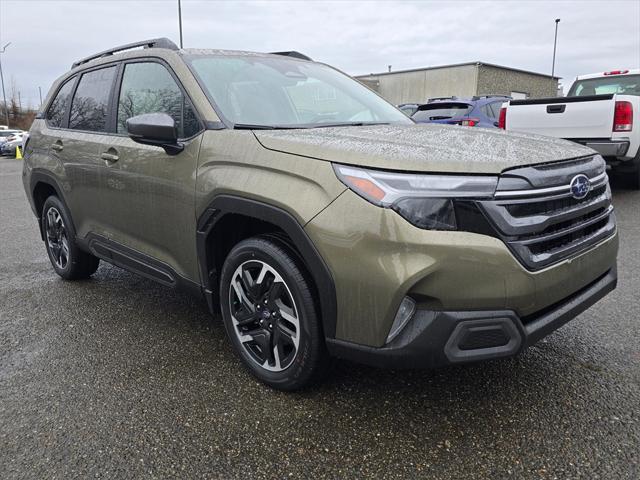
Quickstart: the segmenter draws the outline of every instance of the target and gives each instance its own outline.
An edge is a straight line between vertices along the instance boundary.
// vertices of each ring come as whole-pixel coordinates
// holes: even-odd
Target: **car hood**
[[[356,127],[343,127],[285,130],[259,130],[253,131],[259,142],[267,149],[339,163],[386,169],[426,172],[498,173],[508,168],[574,158],[593,154],[594,150],[565,140],[522,133],[512,133],[497,129],[488,129],[430,124],[415,125],[387,125]]]

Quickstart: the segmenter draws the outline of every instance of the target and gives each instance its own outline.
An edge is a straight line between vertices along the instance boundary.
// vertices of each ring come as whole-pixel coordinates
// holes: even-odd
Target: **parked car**
[[[23,132],[20,148],[21,148],[21,152],[24,152],[27,142],[29,138],[29,132]]]
[[[417,123],[435,123],[468,126],[472,127],[497,128],[500,108],[511,97],[496,95],[488,95],[484,96],[475,96],[469,99],[450,97],[431,99],[425,104],[419,105],[412,117]]]
[[[21,132],[20,130],[10,129],[0,129],[0,147],[11,137]]]
[[[221,315],[234,350],[248,370],[268,385],[287,391],[303,387],[322,377],[331,355],[385,367],[434,367],[516,355],[574,317],[615,288],[618,238],[604,160],[591,149],[563,140],[479,128],[457,129],[442,125],[418,125],[356,80],[296,52],[271,54],[182,48],[163,38],[120,47],[80,60],[51,87],[40,116],[34,121],[25,153],[23,183],[54,271],[67,281],[91,276],[103,260],[173,288],[185,288],[205,298],[212,313]],[[333,92],[331,105],[314,100],[325,91]]]
[[[6,139],[0,146],[0,155],[15,155],[17,145],[22,147],[23,143],[23,133],[20,131],[6,138]]]
[[[506,107],[503,113],[502,127],[510,131],[534,133],[568,139],[592,148],[601,154],[612,168],[622,172],[629,176],[635,188],[640,188],[640,68],[635,70],[617,70],[587,75],[578,76],[569,91],[567,97],[524,100],[512,100]]]

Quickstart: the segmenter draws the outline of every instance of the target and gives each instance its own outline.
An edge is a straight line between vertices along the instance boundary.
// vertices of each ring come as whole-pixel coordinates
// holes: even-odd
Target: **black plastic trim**
[[[214,312],[218,303],[218,274],[215,270],[216,260],[213,245],[214,240],[210,236],[215,226],[227,214],[239,214],[273,224],[283,230],[289,237],[294,246],[300,253],[318,289],[321,314],[325,337],[330,338],[335,337],[337,313],[337,304],[335,286],[330,270],[298,221],[288,212],[280,208],[254,200],[230,195],[220,195],[215,198],[198,220],[196,238],[198,257],[204,293],[210,308]]]
[[[373,347],[335,339],[327,339],[327,347],[331,355],[360,363],[387,368],[432,368],[476,361],[514,356],[559,328],[587,309],[617,287],[617,268],[615,264],[611,269],[584,288],[562,301],[528,317],[520,318],[515,312],[508,310],[484,311],[444,311],[440,312],[419,310],[408,324],[393,341],[382,347]],[[474,328],[491,328],[502,331],[509,340],[502,345],[466,350],[459,348],[467,332]]]
[[[36,184],[43,183],[49,185],[54,189],[58,197],[69,213],[70,210],[64,196],[63,191],[54,175],[47,170],[38,168],[34,168],[31,173],[30,176],[29,192],[28,193],[31,206],[32,204],[32,209],[38,221],[41,237],[44,242],[45,238],[44,233],[42,229],[41,212],[36,211],[35,206],[35,199],[34,195]],[[75,232],[76,230],[71,217],[71,229]]]
[[[181,288],[201,296],[201,290],[199,285],[181,276],[169,265],[143,253],[95,233],[92,232],[82,239],[78,239],[79,243],[94,255],[103,260],[116,266],[171,288]]]
[[[227,128],[225,124],[223,122],[219,121],[206,121],[205,124],[205,129],[208,130],[223,130]]]
[[[547,113],[550,114],[560,113],[564,113],[566,108],[566,104],[551,104],[553,105],[548,105],[546,108]]]

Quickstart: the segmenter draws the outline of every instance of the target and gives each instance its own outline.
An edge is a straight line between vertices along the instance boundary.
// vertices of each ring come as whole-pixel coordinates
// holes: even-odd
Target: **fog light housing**
[[[407,296],[405,296],[402,301],[399,307],[388,335],[386,341],[387,344],[391,342],[402,330],[413,316],[416,309],[416,304],[414,300]]]

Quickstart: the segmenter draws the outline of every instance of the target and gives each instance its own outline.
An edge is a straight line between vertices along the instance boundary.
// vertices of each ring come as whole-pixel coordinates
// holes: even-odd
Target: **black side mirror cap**
[[[129,137],[135,142],[143,144],[157,146],[163,148],[168,155],[175,155],[184,150],[184,145],[178,141],[178,135],[175,121],[172,117],[165,113],[148,113],[132,117],[126,120],[126,124]]]

